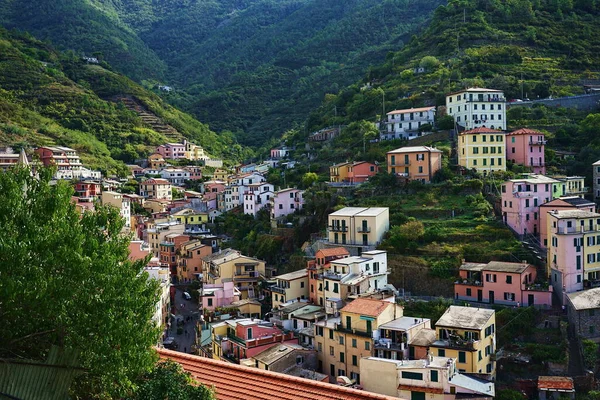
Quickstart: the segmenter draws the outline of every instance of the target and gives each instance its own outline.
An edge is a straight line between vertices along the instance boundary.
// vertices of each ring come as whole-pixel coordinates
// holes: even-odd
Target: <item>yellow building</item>
[[[259,294],[259,282],[265,279],[265,261],[242,255],[239,251],[231,249],[227,249],[203,258],[202,267],[204,283],[213,284],[221,284],[227,279],[232,280],[241,294],[241,299],[253,298],[257,298]]]
[[[364,251],[369,248],[373,248],[380,243],[384,235],[389,229],[389,208],[379,207],[364,208],[362,207],[346,207],[328,215],[328,241],[333,244],[338,244],[345,247],[352,246],[365,247]]]
[[[506,171],[505,132],[485,127],[480,127],[459,133],[457,146],[458,160],[459,165],[467,169],[474,169],[478,172],[484,174],[495,171]]]
[[[164,158],[161,154],[157,153],[154,153],[148,157],[148,165],[150,169],[155,170],[159,170],[165,168],[167,164]]]
[[[199,160],[205,160],[210,158],[205,152],[202,147],[187,141],[185,139],[183,143],[185,147],[184,153],[186,159],[194,161]]]
[[[330,182],[344,182],[348,181],[350,168],[352,167],[353,163],[349,162],[341,162],[343,163],[336,164],[330,167]]]
[[[365,357],[371,357],[375,341],[379,339],[379,326],[403,316],[403,308],[395,303],[378,300],[358,298],[340,310],[340,316],[320,321],[315,323],[315,339],[318,357],[318,370],[323,373],[328,374],[331,382],[335,382],[338,376],[346,376],[360,384],[360,358]]]
[[[471,307],[450,306],[437,322],[435,327],[437,339],[430,346],[430,355],[456,359],[456,365],[459,372],[485,374],[495,376],[496,371],[494,357],[496,350],[495,321],[495,310]]]
[[[204,224],[209,222],[208,213],[194,211],[193,209],[184,209],[172,214],[175,219],[181,223],[187,225],[199,225]]]
[[[289,301],[301,299],[307,299],[309,295],[308,284],[308,271],[304,269],[281,275],[275,277],[277,284],[271,288],[272,294],[272,305],[273,309],[278,309],[280,305]]]
[[[167,212],[167,208],[171,202],[172,201],[166,200],[150,199],[144,201],[143,206],[144,209],[153,214],[154,213],[162,213]]]
[[[224,169],[216,168],[213,174],[213,180],[228,182],[228,178],[230,174],[230,172],[228,170]]]
[[[176,221],[165,221],[161,222],[157,222],[153,224],[148,224],[147,231],[147,241],[151,250],[152,250],[154,256],[158,257],[160,252],[160,243],[164,241],[166,236],[169,234],[183,234],[184,230],[184,225],[180,224]]]

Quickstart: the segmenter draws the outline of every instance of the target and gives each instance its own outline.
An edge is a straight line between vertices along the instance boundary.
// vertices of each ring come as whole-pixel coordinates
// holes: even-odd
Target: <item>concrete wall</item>
[[[551,107],[555,107],[576,108],[582,110],[590,110],[598,108],[600,104],[600,93],[593,94],[590,94],[550,99],[533,100],[531,101],[515,102],[507,104],[507,108],[516,107],[531,107],[535,104],[542,104]]]

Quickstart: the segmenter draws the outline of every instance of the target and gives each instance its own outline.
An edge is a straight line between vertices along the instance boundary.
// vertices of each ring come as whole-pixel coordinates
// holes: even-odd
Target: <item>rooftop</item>
[[[428,107],[424,107],[407,109],[395,110],[387,113],[387,115],[401,114],[415,112],[422,112],[431,110],[435,110],[436,106],[430,106]]]
[[[287,280],[293,280],[302,278],[308,276],[308,272],[305,268],[300,270],[294,271],[292,272],[277,276],[273,277],[276,279]]]
[[[566,210],[550,211],[551,215],[558,219],[583,218],[595,218],[600,217],[600,214],[593,212],[577,209],[579,210]]]
[[[331,217],[337,217],[360,216],[376,216],[382,214],[390,209],[386,207],[372,207],[368,208],[358,207],[345,207],[328,215]]]
[[[254,359],[265,364],[269,365],[277,361],[283,357],[297,350],[303,350],[302,346],[295,344],[286,344],[282,343],[282,344],[271,347],[253,356]]]
[[[507,133],[507,135],[526,135],[530,134],[537,135],[544,135],[544,133],[539,131],[527,128],[523,128],[510,132],[511,133]]]
[[[432,147],[426,146],[411,146],[407,147],[402,147],[388,152],[387,154],[391,154],[412,153],[424,152],[437,153],[442,153],[442,151]]]
[[[590,289],[577,292],[569,293],[567,295],[571,304],[572,304],[574,309],[577,310],[595,309],[600,308],[600,288],[594,288]]]
[[[460,268],[461,270],[472,271],[493,271],[498,272],[519,273],[523,273],[530,265],[526,263],[519,263],[496,261],[492,261],[487,264],[469,263],[463,263]]]
[[[574,385],[572,377],[550,376],[538,376],[538,390],[549,390],[570,391],[574,391]]]
[[[460,93],[469,92],[473,93],[474,92],[487,92],[502,93],[502,90],[483,88],[472,87],[467,89],[462,90],[450,93],[446,96],[448,96]]]
[[[461,132],[459,135],[472,134],[504,134],[504,132],[500,130],[493,129],[485,127],[479,127],[473,129]]]
[[[407,330],[413,327],[423,323],[430,320],[427,319],[404,316],[379,326],[380,329],[403,330]]]
[[[435,329],[430,329],[424,328],[426,329],[422,329],[411,339],[409,344],[412,346],[422,346],[427,347],[436,340],[436,333]]]
[[[460,329],[475,329],[480,330],[484,328],[487,323],[494,315],[494,310],[471,307],[455,306],[451,305],[435,324],[437,326],[459,328]]]
[[[320,253],[323,257],[342,256],[348,256],[349,252],[343,247],[336,247],[332,248],[325,248],[317,251],[317,253]]]
[[[207,386],[214,386],[216,400],[263,399],[275,399],[288,400],[302,399],[325,400],[362,400],[375,399],[390,400],[395,398],[369,392],[283,374],[248,367],[165,349],[157,349],[161,359],[170,359],[180,364],[184,370],[190,373],[195,380]]]
[[[376,317],[383,313],[387,307],[394,304],[386,301],[358,298],[347,305],[341,309],[341,312],[351,313]]]
[[[530,175],[520,178],[518,178],[510,180],[510,182],[518,183],[521,182],[525,182],[527,183],[538,184],[555,183],[560,182],[555,179],[542,175],[532,174],[528,174]]]
[[[569,197],[561,197],[548,202],[541,205],[541,206],[546,207],[558,207],[563,206],[563,207],[568,205],[578,207],[593,206],[597,205],[593,202],[577,196],[571,196]],[[562,204],[567,202],[567,205]]]

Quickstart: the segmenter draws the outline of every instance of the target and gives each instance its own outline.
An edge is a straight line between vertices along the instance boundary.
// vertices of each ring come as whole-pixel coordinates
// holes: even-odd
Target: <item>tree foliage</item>
[[[0,305],[0,352],[1,356],[43,360],[50,346],[55,345],[76,350],[79,354],[79,363],[88,372],[77,378],[73,388],[74,393],[85,398],[122,396],[132,389],[134,378],[152,367],[155,357],[151,347],[158,340],[158,332],[151,320],[157,299],[157,285],[143,270],[144,262],[131,263],[128,259],[129,238],[121,234],[124,222],[115,208],[98,206],[96,212],[78,213],[71,201],[72,189],[65,181],[50,185],[51,171],[44,169],[39,171],[39,180],[31,177],[28,170],[22,169],[0,175]]]
[[[165,361],[157,364],[155,368],[150,372],[144,375],[140,380],[139,386],[134,395],[129,400],[211,400],[215,399],[213,391],[202,385],[195,385],[189,373],[183,371],[182,367],[178,364],[171,361]]]

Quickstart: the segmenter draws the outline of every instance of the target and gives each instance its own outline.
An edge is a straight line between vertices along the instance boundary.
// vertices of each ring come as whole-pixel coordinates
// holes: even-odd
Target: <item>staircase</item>
[[[149,110],[136,99],[130,96],[120,96],[113,99],[114,102],[120,102],[128,109],[138,114],[143,123],[148,126],[153,130],[164,135],[170,142],[181,142],[183,139],[183,135],[174,128],[166,123],[160,118]]]

